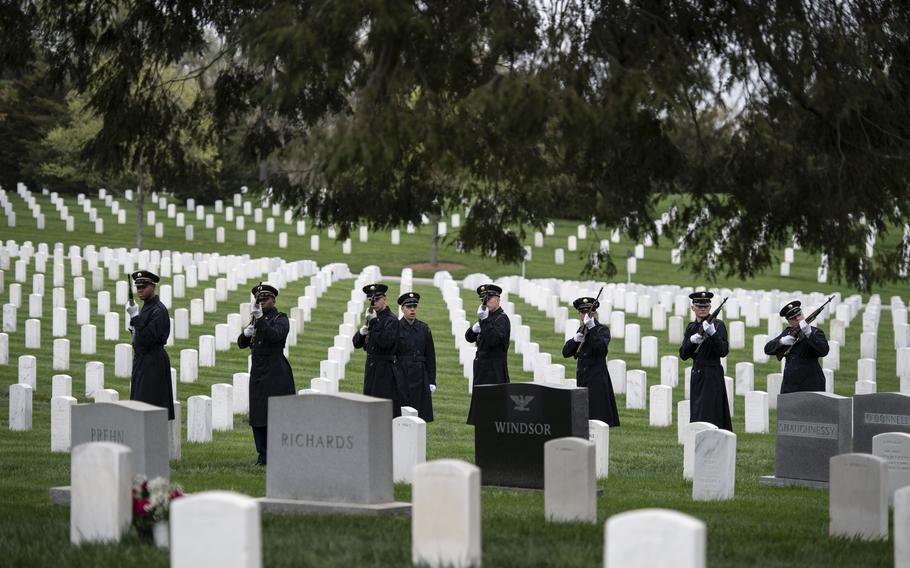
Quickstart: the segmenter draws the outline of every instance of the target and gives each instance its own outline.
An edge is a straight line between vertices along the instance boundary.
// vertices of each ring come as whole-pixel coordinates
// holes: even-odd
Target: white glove
[[[431,394],[435,393],[436,389],[436,385],[434,384],[430,384],[429,387]]]
[[[804,336],[808,338],[811,334],[812,333],[812,329],[810,325],[804,320],[800,320],[799,325],[802,332]]]
[[[704,321],[703,322],[703,330],[706,332],[708,336],[712,336],[716,333],[716,329],[714,323],[710,323],[706,320]]]
[[[374,319],[378,317],[375,311],[369,310],[368,310],[365,317],[366,317],[367,324],[368,323]]]
[[[695,344],[697,345],[702,343],[704,340],[704,336],[701,335],[696,333],[696,334],[691,335],[689,339],[690,343]]]
[[[589,316],[591,315],[586,313],[583,320],[584,324],[585,327],[590,330],[591,329],[595,326],[595,319]]]
[[[364,325],[360,328],[359,333],[364,336],[368,335],[369,331],[369,329],[367,325]]]
[[[137,316],[139,312],[139,308],[137,304],[134,303],[132,304],[127,303],[126,310],[130,318],[131,319]]]
[[[481,331],[481,327],[479,323],[479,322],[473,325],[471,329],[475,334],[479,334]]]
[[[576,333],[574,337],[574,341],[577,343],[581,343],[584,339],[584,334],[582,333]]]
[[[263,316],[263,312],[261,307],[258,303],[254,303],[250,310],[250,314],[254,319],[258,320]]]
[[[247,326],[243,331],[243,335],[246,337],[252,337],[255,333],[255,326],[251,324],[251,325]]]
[[[477,314],[479,320],[484,320],[488,317],[489,313],[486,307],[486,306],[481,305],[478,309]]]
[[[779,342],[783,345],[790,346],[794,345],[796,341],[796,339],[792,336],[788,334],[780,338]]]

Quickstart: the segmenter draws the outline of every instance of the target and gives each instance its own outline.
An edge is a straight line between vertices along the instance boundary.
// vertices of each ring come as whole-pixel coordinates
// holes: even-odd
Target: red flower
[[[151,500],[147,499],[133,499],[134,511],[134,515],[141,517],[146,517],[148,513],[147,512],[147,508]]]

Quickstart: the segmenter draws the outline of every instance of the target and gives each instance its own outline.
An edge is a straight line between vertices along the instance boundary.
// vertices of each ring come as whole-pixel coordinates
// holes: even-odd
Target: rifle
[[[784,345],[779,345],[775,353],[778,360],[781,360],[789,354],[793,348],[803,337],[798,337],[800,332],[800,327],[798,324],[788,328],[787,335],[797,338],[793,345],[788,346]],[[806,324],[811,324],[828,304],[833,300],[834,296],[831,296],[818,308],[805,318]]]
[[[129,305],[135,305],[133,290],[132,286],[132,282],[129,275],[126,275],[128,286],[128,301]],[[130,320],[127,318],[125,323],[128,331],[132,334],[133,330],[130,324]]]
[[[711,323],[716,319],[724,305],[727,301],[729,299],[725,297],[721,303],[704,321]],[[704,328],[700,326],[697,330],[696,333],[700,335],[704,335],[705,333]],[[700,343],[696,348],[694,354],[697,354],[704,343]]]
[[[592,305],[592,309],[589,311],[595,311],[593,308],[597,303],[604,287],[602,286],[599,291]],[[582,333],[586,334],[588,329],[584,327],[584,323],[581,323],[576,333]]]
[[[249,323],[248,326],[250,325],[254,325],[255,321],[255,317],[251,313],[251,318]],[[259,304],[258,297],[254,299],[254,301],[253,305],[257,305]],[[262,281],[260,281],[259,286],[263,285],[262,284]]]

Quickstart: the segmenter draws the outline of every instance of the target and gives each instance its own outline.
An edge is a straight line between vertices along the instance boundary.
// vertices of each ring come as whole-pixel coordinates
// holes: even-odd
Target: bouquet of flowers
[[[133,483],[132,498],[133,509],[132,524],[141,539],[152,541],[152,531],[155,524],[169,519],[170,500],[184,496],[180,485],[171,485],[168,481],[161,477],[149,480],[142,476],[136,476]]]

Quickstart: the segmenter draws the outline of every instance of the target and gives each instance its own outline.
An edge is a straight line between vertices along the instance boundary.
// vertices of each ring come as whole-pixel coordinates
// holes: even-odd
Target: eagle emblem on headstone
[[[530,402],[535,398],[533,395],[510,395],[511,400],[515,403],[514,411],[527,412],[530,410],[529,407]]]

